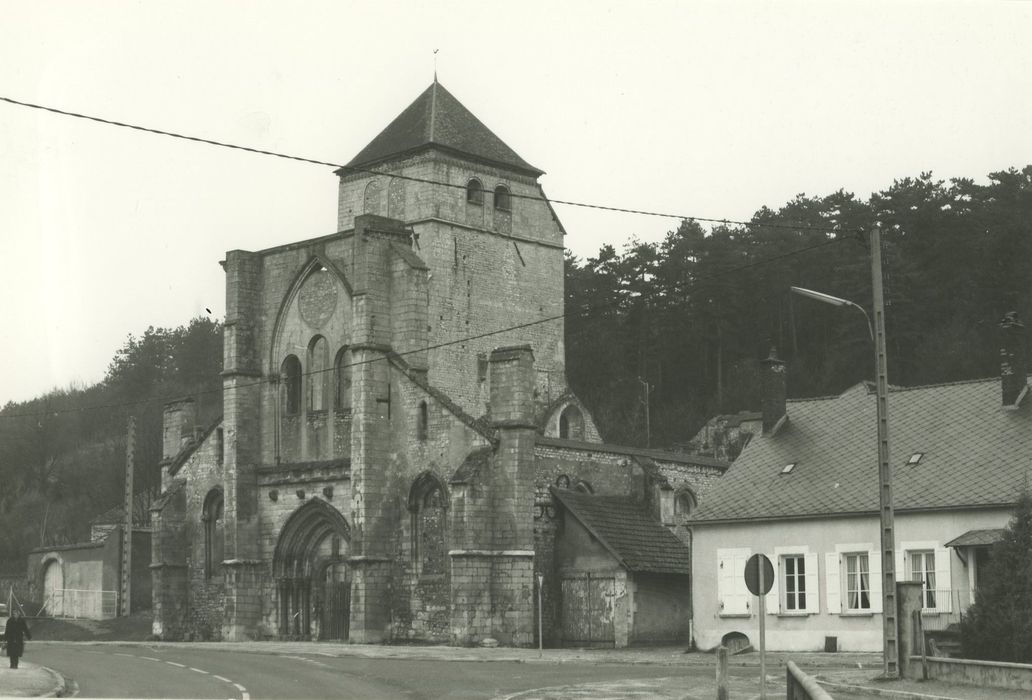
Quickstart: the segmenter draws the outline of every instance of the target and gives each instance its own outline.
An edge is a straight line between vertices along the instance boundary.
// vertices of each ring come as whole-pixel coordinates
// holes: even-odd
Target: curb
[[[952,696],[933,695],[892,689],[887,689],[816,679],[816,681],[820,686],[830,690],[892,698],[898,698],[902,700],[960,700]]]

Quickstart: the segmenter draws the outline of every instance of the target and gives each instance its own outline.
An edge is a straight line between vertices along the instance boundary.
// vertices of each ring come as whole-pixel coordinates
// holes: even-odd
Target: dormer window
[[[466,188],[467,203],[477,205],[483,205],[484,197],[483,185],[478,179],[474,178],[468,181]]]
[[[511,195],[509,189],[503,185],[498,185],[494,191],[494,207],[496,210],[507,211],[505,212],[511,211]]]

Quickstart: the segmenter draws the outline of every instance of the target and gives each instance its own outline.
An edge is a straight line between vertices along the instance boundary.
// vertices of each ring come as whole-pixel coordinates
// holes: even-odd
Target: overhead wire
[[[127,129],[224,148],[300,162],[330,167],[349,172],[379,175],[415,182],[464,190],[468,185],[441,181],[369,168],[354,166],[257,148],[130,123],[20,100],[0,95],[0,101],[15,105],[60,115]],[[711,224],[769,228],[774,229],[802,230],[838,234],[852,230],[838,227],[817,227],[807,224],[797,225],[747,221],[654,211],[582,202],[509,192],[511,198],[529,200],[611,212],[705,222]]]
[[[438,343],[422,348],[399,352],[392,352],[392,356],[399,357],[425,352],[494,336],[572,317],[583,317],[610,307],[616,307],[624,303],[624,299],[617,299],[581,312],[565,311],[561,314],[553,315],[514,325]],[[60,409],[15,413],[0,413],[0,419],[28,418],[86,411],[123,408],[146,404],[171,401],[181,397],[180,393],[163,397],[152,397],[138,400]],[[813,245],[797,249],[766,259],[722,270],[693,279],[690,284],[718,279],[726,275],[751,269],[763,264],[773,263],[834,244],[856,240],[850,237],[838,237]],[[380,361],[389,361],[390,357],[377,357],[369,359],[302,373],[303,378]],[[235,389],[249,388],[277,382],[272,378],[262,378],[255,381],[236,384]],[[192,397],[223,393],[223,386],[212,389],[191,392]]]

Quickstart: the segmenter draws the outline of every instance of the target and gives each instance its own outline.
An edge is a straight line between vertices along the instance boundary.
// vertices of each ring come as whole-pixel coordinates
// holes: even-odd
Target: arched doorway
[[[64,589],[62,563],[58,560],[52,559],[45,566],[43,576],[43,584],[44,604],[47,611],[51,617],[60,617],[64,615],[63,595]]]
[[[313,499],[302,506],[289,518],[282,530],[274,553],[273,566],[277,584],[280,637],[298,639],[347,639],[350,611],[350,576],[346,565],[350,529],[344,517],[332,506],[321,500]]]

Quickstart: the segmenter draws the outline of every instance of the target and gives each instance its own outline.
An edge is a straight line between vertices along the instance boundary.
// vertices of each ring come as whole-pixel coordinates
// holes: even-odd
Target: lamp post
[[[857,308],[864,314],[875,349],[877,424],[879,479],[880,542],[882,569],[883,623],[883,669],[885,678],[896,678],[899,673],[897,616],[894,562],[894,519],[892,489],[892,470],[889,447],[887,368],[882,275],[880,229],[877,225],[872,228],[870,236],[871,269],[874,311],[874,325],[863,307],[851,301],[823,293],[797,287],[791,287],[792,292],[814,300],[840,307],[847,306]]]

